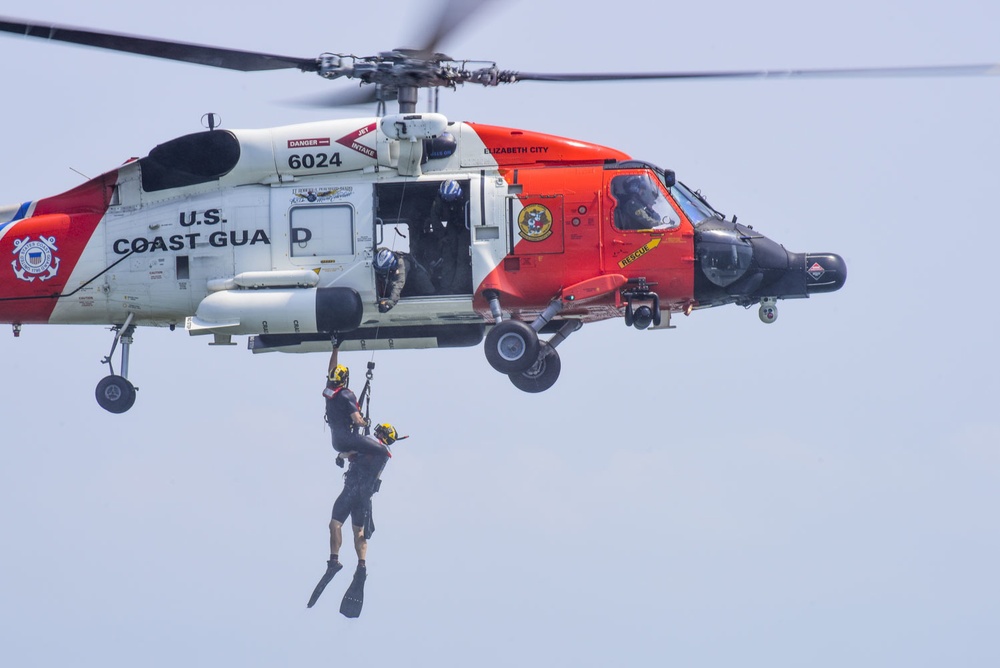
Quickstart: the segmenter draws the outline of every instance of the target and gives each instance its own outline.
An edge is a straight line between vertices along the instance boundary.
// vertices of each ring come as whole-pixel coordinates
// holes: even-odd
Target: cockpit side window
[[[680,223],[679,216],[671,204],[665,191],[661,188],[659,180],[648,173],[635,173],[615,176],[610,182],[611,194],[616,203],[613,214],[614,226],[621,230],[663,230],[677,228]]]

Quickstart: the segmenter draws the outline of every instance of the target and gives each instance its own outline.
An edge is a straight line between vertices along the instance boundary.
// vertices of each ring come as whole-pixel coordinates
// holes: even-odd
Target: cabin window
[[[354,256],[355,250],[354,209],[349,205],[293,207],[290,211],[290,249],[291,257],[299,258],[341,256]]]

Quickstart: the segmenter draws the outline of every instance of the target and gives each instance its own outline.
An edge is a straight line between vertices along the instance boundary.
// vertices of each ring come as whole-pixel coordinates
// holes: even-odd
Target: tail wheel
[[[543,392],[553,386],[559,377],[561,369],[561,362],[557,351],[546,342],[540,342],[540,350],[536,362],[526,370],[520,373],[510,373],[508,376],[513,385],[524,392],[535,393]]]
[[[136,388],[125,378],[118,375],[109,375],[101,380],[98,384],[95,393],[96,399],[100,406],[111,413],[119,414],[128,411],[134,404],[136,397]]]
[[[523,372],[537,362],[540,348],[540,342],[534,329],[526,323],[515,320],[506,320],[494,326],[485,339],[485,354],[491,366],[496,370],[505,374],[514,374]]]

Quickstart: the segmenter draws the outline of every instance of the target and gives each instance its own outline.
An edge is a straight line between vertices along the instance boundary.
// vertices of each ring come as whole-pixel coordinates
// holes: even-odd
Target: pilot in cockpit
[[[615,212],[615,226],[624,230],[660,229],[676,227],[679,223],[673,209],[661,195],[659,187],[648,174],[640,175],[617,176],[613,182],[612,191],[618,199],[618,205]]]

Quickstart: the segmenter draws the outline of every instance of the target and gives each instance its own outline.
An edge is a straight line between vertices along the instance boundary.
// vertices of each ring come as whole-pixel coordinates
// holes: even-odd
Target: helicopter
[[[441,28],[420,49],[399,49],[365,57],[331,54],[306,59],[223,49],[3,18],[0,29],[9,32],[237,70],[288,68],[364,83],[368,102],[379,105],[375,116],[253,130],[210,130],[175,139],[64,194],[7,207],[0,214],[0,248],[12,265],[0,278],[0,318],[18,332],[26,322],[112,325],[121,353],[120,371],[100,381],[97,401],[110,412],[126,412],[136,400],[128,378],[128,354],[136,326],[181,326],[222,346],[245,334],[254,353],[330,351],[332,335],[344,350],[484,345],[487,361],[522,391],[541,392],[555,384],[561,368],[556,346],[584,324],[618,317],[633,329],[666,329],[673,315],[726,304],[756,306],[763,322],[775,322],[778,301],[838,290],[846,281],[846,262],[834,253],[792,253],[753,229],[725,217],[671,171],[608,147],[530,131],[451,121],[438,112],[416,113],[416,93],[421,89],[537,81],[851,75],[855,70],[834,71],[576,74],[559,75],[501,71],[493,64],[454,60],[436,50],[451,28]],[[465,282],[402,298],[390,312],[377,307],[383,288],[372,265],[382,246],[416,253],[414,232],[424,223],[442,183],[457,182],[462,190]],[[900,74],[984,74],[986,65],[961,68],[898,68]],[[630,201],[648,218],[644,225],[626,221]],[[397,100],[399,113],[385,115],[385,104]]]

